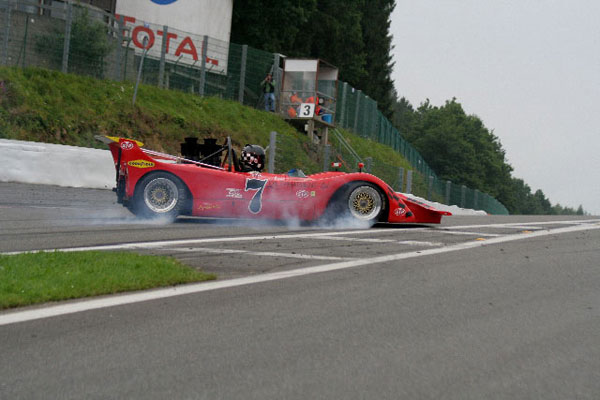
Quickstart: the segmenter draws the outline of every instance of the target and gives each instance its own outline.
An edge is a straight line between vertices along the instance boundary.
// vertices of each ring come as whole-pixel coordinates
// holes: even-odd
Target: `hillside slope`
[[[174,91],[165,90],[152,86],[140,85],[135,106],[131,105],[134,88],[131,83],[103,80],[35,68],[22,69],[12,68],[0,68],[0,138],[12,139],[100,148],[106,147],[93,139],[96,134],[128,137],[143,141],[148,148],[173,154],[179,153],[179,145],[186,136],[212,137],[222,141],[229,135],[235,147],[239,149],[247,143],[255,143],[267,147],[271,130],[278,132],[275,172],[283,172],[297,167],[309,173],[322,171],[322,153],[317,146],[310,144],[307,137],[276,115],[244,106],[236,102]],[[396,181],[399,166],[410,170],[410,164],[398,153],[386,146],[343,131],[341,132],[363,158],[373,158],[373,172],[391,184]],[[421,196],[422,187],[419,178],[415,177],[414,192]],[[356,170],[354,159],[348,159],[346,170]],[[332,158],[336,159],[336,143],[332,140]]]

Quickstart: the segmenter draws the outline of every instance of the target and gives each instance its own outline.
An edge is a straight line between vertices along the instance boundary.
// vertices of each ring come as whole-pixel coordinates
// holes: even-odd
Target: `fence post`
[[[429,174],[428,185],[428,189],[427,198],[428,200],[432,200],[433,190],[433,185],[434,177],[430,175]]]
[[[403,187],[404,173],[404,168],[400,167],[399,166],[398,175],[398,191],[401,192],[402,192]]]
[[[134,91],[132,103],[135,107],[135,104],[137,96],[138,87],[140,82],[142,73],[144,60],[148,51],[148,45],[149,37],[145,36],[143,40],[143,45],[144,49],[141,56],[139,68],[135,86]]]
[[[451,188],[452,182],[449,180],[447,180],[446,183],[445,203],[445,204],[450,205],[450,200]]]
[[[271,131],[270,134],[270,138],[268,154],[269,163],[268,168],[268,172],[270,173],[274,173],[275,162],[276,144],[276,140],[277,132],[275,131]]]
[[[124,51],[123,47],[124,35],[123,37],[124,22],[124,18],[121,14],[119,17],[115,19],[118,27],[117,37],[118,45],[117,43],[116,54],[115,67],[114,74],[114,78],[117,82],[121,80],[121,64],[123,59],[123,55]]]
[[[65,33],[64,44],[63,49],[62,68],[62,72],[66,74],[68,71],[68,64],[70,48],[70,42],[73,12],[73,6],[71,1],[64,3],[66,8],[67,8],[66,12]]]
[[[327,144],[323,147],[323,171],[325,172],[329,171],[330,161],[331,149],[331,145]]]
[[[168,40],[168,25],[163,25],[163,31],[161,47],[161,52],[159,68],[158,85],[161,88],[163,88],[164,77],[166,58],[167,44]]]
[[[200,96],[204,96],[206,76],[206,60],[207,54],[208,36],[204,35],[201,54],[202,54],[201,67],[200,81],[199,94]]]
[[[413,170],[409,170],[407,171],[406,184],[406,193],[409,194],[412,192],[412,180]]]
[[[5,25],[3,42],[2,55],[2,65],[8,66],[8,46],[10,33],[11,11],[11,1],[7,1],[6,5],[6,9],[4,25]]]
[[[474,191],[474,204],[473,208],[477,210],[478,208],[478,191],[476,188]]]
[[[466,187],[467,186],[463,185],[461,187],[461,198],[460,207],[463,208],[465,207],[466,195]]]
[[[342,89],[341,103],[340,110],[340,114],[339,118],[340,124],[343,128],[346,128],[346,120],[345,122],[346,116],[346,100],[347,88],[348,84],[345,82],[343,82]]]
[[[360,100],[362,91],[358,89],[356,97],[357,96],[355,111],[354,116],[354,128],[353,126],[354,133],[358,134],[357,128],[358,126],[358,117]]]
[[[281,100],[281,93],[282,85],[279,64],[280,66],[281,54],[279,53],[274,53],[273,67],[272,74],[273,81],[275,82],[275,110],[278,112],[280,108]]]
[[[241,61],[240,72],[240,76],[238,96],[238,102],[242,104],[244,103],[245,78],[246,74],[247,53],[248,49],[248,45],[243,45],[242,48]]]
[[[366,159],[365,157],[366,167],[365,169],[367,173],[371,173],[372,169],[372,165],[373,161],[372,157],[367,157]]]

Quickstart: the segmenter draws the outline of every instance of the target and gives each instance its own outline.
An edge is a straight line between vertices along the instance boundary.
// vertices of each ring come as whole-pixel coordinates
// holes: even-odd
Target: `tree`
[[[406,125],[402,133],[406,138],[420,153],[441,179],[445,179],[477,189],[494,196],[498,196],[500,190],[509,180],[512,169],[505,161],[505,154],[496,136],[485,127],[483,123],[478,117],[466,115],[460,104],[454,99],[441,107],[434,107],[427,101],[420,106],[409,118],[410,110],[406,101],[404,105],[397,102],[397,109],[402,109],[405,115],[398,118],[404,119]]]
[[[371,0],[362,2],[362,17],[361,22],[363,41],[365,48],[366,61],[365,66],[366,76],[357,84],[365,93],[378,102],[378,107],[385,117],[391,120],[393,113],[393,105],[395,98],[395,94],[391,75],[394,64],[392,60],[392,37],[390,33],[391,15],[395,7],[395,0]]]
[[[318,2],[318,9],[313,20],[309,22],[305,30],[313,35],[308,39],[312,42],[310,57],[321,58],[338,67],[340,71],[340,79],[346,81],[351,85],[356,87],[367,77],[365,48],[362,36],[361,20],[362,16],[360,8],[363,0],[330,0]]]
[[[292,56],[306,57],[310,54],[312,33],[306,29],[317,10],[317,0],[234,0],[232,22],[231,42],[245,44],[266,51]]]
[[[324,0],[320,1],[314,0],[234,0],[231,41],[251,46],[266,51],[280,53],[290,57],[300,57],[321,58],[338,67],[340,71],[340,79],[359,89],[378,102],[380,110],[388,117],[392,117],[393,91],[391,51],[390,16],[395,6],[395,0]]]
[[[105,26],[101,22],[94,20],[90,17],[86,8],[80,9],[75,6],[75,10],[79,11],[77,17],[73,20],[69,45],[69,72],[73,72],[86,75],[102,78],[104,73],[104,59],[110,52],[113,46],[110,40]],[[64,29],[55,28],[51,35],[41,35],[36,37],[36,50],[47,55],[53,60],[56,65],[61,65],[63,57],[64,41],[65,36]]]

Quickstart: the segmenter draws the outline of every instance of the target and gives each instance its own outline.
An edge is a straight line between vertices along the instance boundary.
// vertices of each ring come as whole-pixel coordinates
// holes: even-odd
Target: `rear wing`
[[[137,140],[111,136],[96,135],[95,139],[108,145],[116,164],[120,164],[121,154],[122,149],[130,149],[137,148],[156,161],[163,162],[193,164],[213,169],[225,170],[225,168],[189,159],[179,156],[172,155],[143,148],[143,143]],[[231,149],[231,142],[229,138],[227,144],[230,149]],[[231,150],[228,153],[231,154]]]

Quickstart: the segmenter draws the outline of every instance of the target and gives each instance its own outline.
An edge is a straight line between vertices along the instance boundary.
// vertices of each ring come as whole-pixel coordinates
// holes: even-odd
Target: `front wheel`
[[[177,178],[170,174],[162,172],[155,172],[144,176],[137,184],[132,204],[132,210],[136,216],[153,219],[163,218],[173,221],[181,212],[186,200],[186,191],[182,182]]]
[[[348,199],[348,212],[353,218],[361,221],[374,222],[376,223],[383,209],[384,203],[382,196],[378,190],[368,183],[364,183],[351,190]]]
[[[355,221],[367,223],[371,225],[379,221],[385,209],[385,198],[379,189],[374,185],[368,182],[361,181],[352,183],[342,188],[334,195],[329,204],[324,216],[324,222],[350,222]]]

